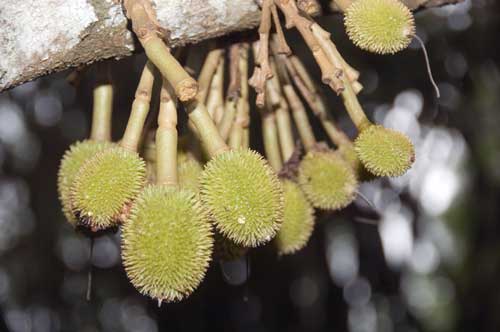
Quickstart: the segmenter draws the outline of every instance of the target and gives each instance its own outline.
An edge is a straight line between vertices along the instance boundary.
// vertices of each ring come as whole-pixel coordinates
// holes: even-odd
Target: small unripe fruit
[[[314,207],[327,210],[335,210],[343,208],[350,204],[354,200],[358,184],[352,167],[336,153],[332,152],[316,151],[312,151],[305,156],[299,165],[298,182],[304,192]]]
[[[214,245],[214,259],[220,261],[229,261],[237,259],[242,257],[248,252],[249,248],[239,245],[230,240],[226,238],[218,232],[215,232],[214,239],[215,240]]]
[[[179,152],[177,156],[178,170],[178,183],[180,188],[185,190],[189,190],[195,193],[198,193],[200,188],[200,178],[203,168],[200,162],[193,156],[187,152]]]
[[[238,244],[248,247],[254,247],[269,241],[274,237],[282,222],[283,210],[283,200],[281,184],[276,174],[262,157],[255,151],[241,149],[226,152],[215,157],[207,163],[201,177],[201,193],[203,201],[207,206],[218,231],[223,235]]]
[[[410,10],[402,3],[398,0],[355,0],[348,8],[345,13],[344,22],[348,36],[356,46],[368,51],[381,54],[389,54],[397,52],[408,47],[415,33],[415,25],[413,16]]]
[[[124,218],[132,202],[139,194],[145,184],[145,164],[138,154],[119,147],[115,147],[100,152],[84,164],[78,173],[73,184],[71,198],[73,211],[79,218],[82,224],[94,231],[101,230],[118,225]]]
[[[58,190],[59,196],[62,206],[63,213],[68,221],[73,227],[77,226],[78,220],[74,215],[71,206],[71,188],[78,172],[83,164],[94,156],[99,152],[105,149],[113,146],[113,144],[108,142],[103,142],[88,140],[75,143],[65,152],[60,165],[58,175]]]
[[[188,296],[196,289],[203,279],[207,270],[212,255],[213,245],[212,228],[205,210],[192,192],[159,186],[148,186],[134,204],[129,218],[122,227],[122,255],[124,267],[130,281],[141,293],[155,299],[168,302],[178,301]]]
[[[275,239],[275,245],[280,255],[291,254],[305,247],[313,231],[314,225],[314,211],[307,199],[305,195],[297,184],[289,180],[283,180],[284,200],[284,212],[283,223]]]
[[[413,145],[407,136],[397,131],[378,125],[372,125],[360,133],[355,142],[355,149],[359,158],[367,170],[377,176],[386,176],[395,177],[403,175],[411,166],[415,159],[415,153]]]

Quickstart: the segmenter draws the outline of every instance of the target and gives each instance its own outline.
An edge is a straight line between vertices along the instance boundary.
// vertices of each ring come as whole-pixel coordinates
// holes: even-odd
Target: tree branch
[[[0,92],[7,89],[49,73],[83,65],[109,58],[121,58],[132,55],[136,51],[138,46],[135,41],[121,4],[116,0],[28,0],[24,1],[12,0],[0,0]],[[254,28],[259,24],[260,10],[256,0],[152,0],[159,24],[168,33],[167,42],[173,47],[197,42],[234,32]],[[411,8],[426,7],[458,2],[462,0],[405,0]]]

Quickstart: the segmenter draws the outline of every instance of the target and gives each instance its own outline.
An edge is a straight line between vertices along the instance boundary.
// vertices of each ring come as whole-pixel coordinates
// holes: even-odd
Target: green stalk
[[[175,103],[172,99],[167,86],[168,83],[164,80],[161,91],[158,121],[158,128],[156,134],[157,160],[157,185],[176,187],[178,183],[177,166],[177,155],[178,133],[176,128],[177,124],[177,111]]]
[[[124,135],[120,144],[122,147],[134,152],[137,151],[146,118],[149,112],[151,96],[154,80],[154,67],[151,62],[148,61],[144,68],[135,94],[135,98],[133,102],[131,112]]]
[[[93,93],[93,109],[92,124],[90,138],[97,141],[111,141],[111,126],[112,116],[113,94],[113,87],[111,83],[103,83],[95,86]]]

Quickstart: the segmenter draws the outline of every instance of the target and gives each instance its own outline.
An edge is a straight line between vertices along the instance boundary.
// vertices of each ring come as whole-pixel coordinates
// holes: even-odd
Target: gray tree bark
[[[121,58],[132,55],[136,50],[136,45],[121,4],[118,0],[0,0],[0,91],[7,89],[49,73],[87,64],[103,59],[114,58]],[[173,47],[197,42],[234,32],[253,28],[258,25],[260,12],[255,0],[152,0],[158,20],[163,28],[169,31],[168,43]],[[404,0],[411,8],[428,7],[458,2],[462,0]]]

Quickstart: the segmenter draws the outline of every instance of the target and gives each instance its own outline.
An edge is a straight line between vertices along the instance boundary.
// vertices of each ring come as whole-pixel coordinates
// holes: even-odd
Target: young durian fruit
[[[344,18],[344,22],[348,36],[354,44],[362,49],[379,54],[392,54],[407,48],[415,34],[415,24],[413,15],[407,6],[398,0],[357,0],[347,7]]]
[[[415,159],[415,154],[413,145],[406,135],[391,129],[385,128],[379,125],[372,125],[361,132],[355,141],[355,149],[361,161],[368,171],[378,176],[390,176],[395,177],[404,174],[411,166]]]
[[[122,227],[122,257],[126,273],[132,284],[142,293],[156,300],[170,302],[179,301],[190,295],[198,286],[203,279],[210,262],[213,246],[212,228],[206,211],[192,191],[180,190],[177,185],[177,119],[176,108],[165,83],[162,88],[160,108],[156,138],[157,150],[157,184],[147,187],[139,197],[133,207],[129,218]]]
[[[86,162],[78,172],[72,188],[72,206],[81,223],[94,231],[106,229],[117,225],[123,221],[127,214],[131,204],[145,185],[145,163],[137,154],[120,147],[114,147],[102,151]]]
[[[71,194],[71,188],[74,182],[76,176],[81,167],[86,161],[94,156],[101,151],[113,147],[114,144],[110,142],[111,138],[111,122],[112,108],[113,88],[110,83],[105,82],[97,84],[93,92],[93,115],[90,139],[75,143],[71,145],[62,158],[58,173],[58,190],[63,212],[68,222],[74,227],[78,226],[78,221],[72,211]]]
[[[282,225],[274,241],[275,246],[280,255],[292,254],[302,249],[307,243],[312,234],[314,227],[314,210],[301,189],[294,181],[284,179],[282,182],[284,190],[284,213]]]
[[[345,207],[353,201],[356,195],[358,184],[355,174],[351,166],[337,153],[329,151],[311,151],[304,157],[299,166],[298,175],[298,182],[304,192],[314,207],[327,210],[337,210]]]
[[[218,231],[223,235],[239,245],[250,247],[255,247],[269,241],[274,237],[282,222],[283,210],[283,198],[281,185],[276,174],[262,157],[258,153],[251,150],[239,149],[225,152],[212,158],[207,164],[202,174],[201,181],[201,191],[202,199],[209,210]]]
[[[149,111],[149,105],[154,78],[152,65],[148,61],[142,73],[125,132],[119,146],[102,151],[86,162],[79,171],[72,187],[71,199],[73,212],[79,217],[84,225],[94,231],[106,229],[120,224],[126,217],[129,212],[130,206],[145,185],[145,163],[136,152],[142,133],[145,120]]]
[[[179,190],[174,187],[157,186],[148,186],[137,200],[132,209],[130,217],[122,227],[122,257],[125,270],[130,281],[141,293],[157,300],[169,302],[178,301],[190,295],[198,286],[203,279],[211,258],[213,245],[212,230],[206,211],[190,191]]]

